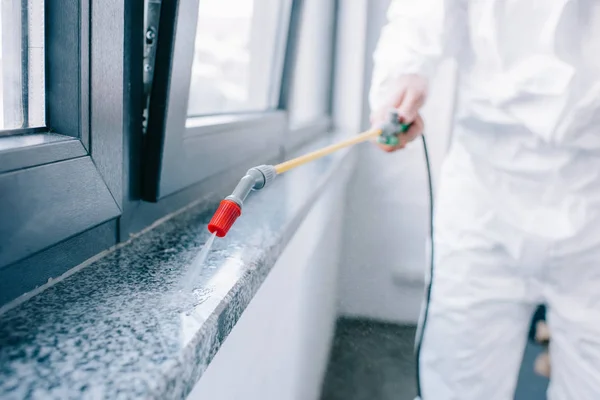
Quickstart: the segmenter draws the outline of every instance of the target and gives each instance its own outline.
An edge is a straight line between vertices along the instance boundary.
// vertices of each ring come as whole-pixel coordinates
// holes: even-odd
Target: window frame
[[[192,117],[187,116],[189,94],[196,34],[199,0],[175,1],[162,4],[153,86],[150,98],[148,130],[146,134],[144,185],[143,196],[145,200],[155,202],[217,174],[256,158],[272,159],[281,155],[282,143],[288,128],[288,118],[286,110],[282,106],[280,88],[286,85],[285,77],[286,61],[290,37],[294,35],[291,21],[296,0],[286,0],[281,12],[289,20],[280,27],[284,31],[276,45],[280,46],[276,54],[278,59],[274,61],[282,66],[273,86],[277,87],[277,107],[273,110],[261,112]],[[227,157],[219,157],[226,151]]]
[[[11,80],[15,79],[15,75],[16,68],[7,70],[3,67],[3,73],[1,78],[3,81],[3,97],[11,98],[8,103],[4,98],[2,112],[6,114],[8,104],[14,105],[16,103],[24,108],[21,112],[17,112],[18,107],[10,107],[14,120],[17,114],[22,118],[26,112],[26,104],[21,104],[24,92],[26,92],[27,87],[23,79],[23,58],[27,57],[26,53],[21,50],[24,47],[26,30],[23,24],[24,14],[21,3],[17,11],[11,2],[2,2],[0,5],[2,8],[2,21],[0,21],[2,32],[2,49],[3,53],[2,58],[3,62],[8,61],[7,64],[19,65],[18,72],[19,76],[18,78],[22,85],[20,89],[15,88],[14,85],[7,85]],[[10,134],[14,131],[20,130],[22,126],[4,130],[0,132],[0,135]]]
[[[187,175],[175,180],[182,187],[172,186],[173,193],[164,192],[157,196],[158,179],[163,163],[170,166],[164,171],[177,177],[178,172],[173,163],[174,152],[163,157],[163,134],[168,121],[171,94],[176,94],[169,76],[175,76],[187,99],[191,72],[189,67],[185,85],[171,69],[178,61],[174,54],[174,33],[177,26],[176,14],[180,3],[188,7],[191,2],[162,2],[161,6],[153,84],[151,89],[149,133],[143,133],[144,97],[144,2],[112,0],[45,0],[46,127],[14,130],[8,135],[0,135],[0,294],[0,305],[62,274],[103,250],[130,237],[166,215],[194,202],[203,201],[208,208],[228,193],[248,167],[261,163],[273,163],[281,160],[284,153],[327,130],[323,124],[304,127],[303,141],[294,136],[289,126],[286,99],[289,93],[292,45],[297,29],[293,22],[303,0],[288,0],[289,31],[280,36],[286,52],[279,52],[283,66],[276,110],[263,113],[226,115],[216,124],[202,123],[201,119],[187,118],[187,103],[178,124],[181,134],[168,138],[191,149]],[[202,158],[208,155],[217,155],[216,161]],[[15,239],[24,245],[14,247]]]
[[[328,106],[325,115],[319,116],[315,119],[298,124],[291,124],[288,128],[287,136],[283,146],[285,152],[291,152],[301,146],[321,135],[329,131],[333,128],[333,93],[335,66],[335,58],[337,39],[339,8],[339,0],[333,0],[333,6],[332,15],[334,20],[331,37],[331,51],[329,62],[328,84],[331,89],[327,101]],[[284,75],[284,79],[285,85],[282,85],[282,90],[280,106],[281,109],[289,110],[293,91],[293,83],[296,72],[296,62],[298,54],[298,45],[301,27],[303,20],[304,0],[297,0],[294,4],[293,16],[291,32],[293,32],[288,39],[288,50],[286,56]]]
[[[116,0],[78,0],[53,1],[46,0],[44,4],[45,40],[46,127],[10,131],[0,137],[0,258],[0,280],[16,268],[31,281],[39,285],[50,277],[67,270],[83,260],[66,254],[54,254],[51,260],[46,256],[56,244],[64,243],[93,228],[103,226],[120,216],[123,202],[123,153],[125,133],[124,114],[124,45],[125,5]],[[55,264],[51,275],[44,269],[45,265],[27,261],[33,259],[43,259],[45,263]],[[109,224],[114,235],[109,242],[115,243],[118,237],[114,224]],[[8,282],[12,289],[19,286],[20,282]],[[74,248],[73,253],[88,254]],[[31,140],[39,140],[39,144],[31,145]],[[24,291],[31,290],[30,286],[23,286]],[[104,229],[103,243],[108,235]]]

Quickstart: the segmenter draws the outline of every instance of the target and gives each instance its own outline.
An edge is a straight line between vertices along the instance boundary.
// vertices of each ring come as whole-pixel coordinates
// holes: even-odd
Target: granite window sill
[[[110,251],[29,299],[5,311],[0,317],[0,398],[186,398],[256,292],[316,199],[340,168],[351,168],[350,151],[341,152],[290,172],[259,193],[251,194],[242,215],[226,239],[217,239],[203,267],[195,274],[190,274],[190,267],[209,236],[206,226],[218,199],[205,199],[127,243]],[[312,143],[311,147],[320,147],[335,139],[331,136]]]

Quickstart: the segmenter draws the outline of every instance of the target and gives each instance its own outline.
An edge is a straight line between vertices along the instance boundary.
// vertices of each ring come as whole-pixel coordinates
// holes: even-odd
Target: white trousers
[[[422,314],[418,365],[421,400],[512,400],[532,315],[537,304],[547,304],[547,319],[551,333],[550,352],[552,373],[548,394],[549,400],[600,400],[600,208],[592,203],[600,189],[593,181],[599,173],[570,168],[568,172],[578,175],[558,174],[542,178],[501,172],[476,161],[459,145],[454,145],[444,164],[437,197],[434,224],[434,263],[429,300]],[[580,180],[581,175],[589,177],[586,182]]]

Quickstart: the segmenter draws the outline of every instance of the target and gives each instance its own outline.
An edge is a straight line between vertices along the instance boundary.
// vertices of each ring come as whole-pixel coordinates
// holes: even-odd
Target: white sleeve
[[[387,13],[387,23],[383,28],[373,56],[374,66],[369,99],[371,110],[376,110],[388,104],[395,91],[395,83],[400,76],[407,74],[418,74],[430,79],[435,71],[438,62],[457,48],[457,41],[464,39],[458,31],[457,27],[467,25],[466,15],[463,11],[464,0],[392,0]],[[466,18],[457,24],[457,19]]]

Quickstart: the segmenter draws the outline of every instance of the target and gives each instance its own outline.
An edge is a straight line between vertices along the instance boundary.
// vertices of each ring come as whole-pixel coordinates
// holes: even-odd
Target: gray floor
[[[415,362],[413,351],[415,328],[362,320],[341,319],[338,323],[330,361],[323,388],[322,400],[413,400],[416,394],[415,383]],[[530,346],[526,351],[515,400],[544,400],[547,380],[534,375],[532,369],[534,357],[540,352],[540,347]]]

